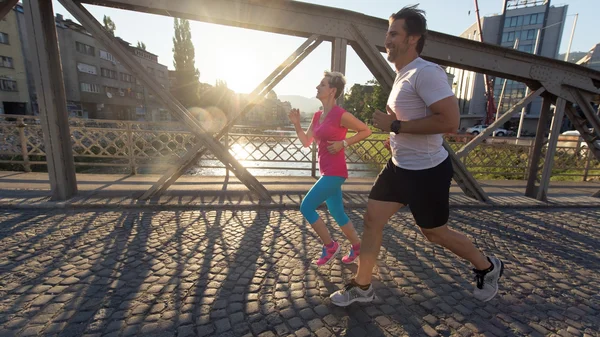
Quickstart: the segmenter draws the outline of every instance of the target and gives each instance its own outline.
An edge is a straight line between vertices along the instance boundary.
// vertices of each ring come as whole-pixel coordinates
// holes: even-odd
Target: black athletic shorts
[[[385,167],[379,174],[369,194],[369,199],[380,201],[395,202],[408,205],[418,226],[429,229],[443,226],[448,222],[449,214],[449,190],[453,174],[453,168],[449,157],[436,167],[423,170],[409,170],[398,167],[390,159]]]

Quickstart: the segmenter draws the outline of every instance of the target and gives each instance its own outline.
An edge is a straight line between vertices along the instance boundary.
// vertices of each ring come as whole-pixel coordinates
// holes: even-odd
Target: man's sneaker
[[[372,285],[371,284],[367,290],[362,290],[356,283],[352,282],[346,285],[343,290],[339,290],[330,295],[331,302],[335,305],[345,307],[355,302],[369,302],[373,301],[375,297],[375,293]]]
[[[355,251],[353,246],[351,245],[350,251],[349,251],[348,255],[347,255],[342,258],[342,262],[345,264],[350,264],[354,262],[359,257],[360,251],[360,250]]]
[[[494,267],[492,271],[486,272],[475,269],[473,269],[475,273],[476,286],[473,293],[475,298],[481,301],[485,302],[491,300],[497,294],[498,290],[498,281],[502,275],[504,266],[502,261],[495,257],[487,257]]]
[[[322,266],[327,264],[332,261],[334,257],[339,253],[340,247],[339,243],[333,241],[333,247],[328,249],[325,245],[322,248],[322,254],[320,258],[316,261],[317,266]]]

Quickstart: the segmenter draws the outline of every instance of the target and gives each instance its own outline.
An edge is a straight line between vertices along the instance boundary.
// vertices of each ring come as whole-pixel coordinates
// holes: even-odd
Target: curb
[[[200,209],[217,210],[246,210],[269,209],[286,209],[299,210],[301,206],[297,203],[253,203],[229,204],[196,204],[182,205],[159,203],[114,203],[110,204],[102,203],[86,203],[86,204],[71,202],[54,202],[50,201],[46,202],[29,203],[17,202],[0,202],[0,209],[15,209],[28,210],[45,209],[80,210],[90,209],[141,210],[151,209],[152,210],[196,210]],[[600,208],[600,203],[596,204],[589,204],[543,203],[542,202],[529,204],[523,203],[496,203],[450,204],[450,208],[459,209],[533,209],[556,208]],[[344,205],[347,209],[355,209],[366,208],[366,203],[348,203]],[[318,209],[326,209],[326,205],[321,205]],[[402,210],[408,210],[406,207]]]

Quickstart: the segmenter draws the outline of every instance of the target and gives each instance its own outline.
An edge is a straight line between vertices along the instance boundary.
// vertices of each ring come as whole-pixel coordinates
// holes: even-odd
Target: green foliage
[[[115,35],[116,25],[112,20],[110,16],[108,16],[104,15],[103,20],[103,25],[106,30],[112,35],[114,36]]]
[[[175,18],[174,23],[173,51],[176,85],[172,90],[175,97],[186,107],[194,106],[198,104],[199,78],[200,74],[198,70],[195,66],[195,49],[192,40],[190,25],[188,20]]]
[[[368,123],[372,119],[372,115],[375,110],[385,111],[386,104],[389,92],[385,91],[375,79],[369,81],[364,85],[354,84],[351,88],[348,94],[345,95],[344,106],[345,109],[364,122]]]

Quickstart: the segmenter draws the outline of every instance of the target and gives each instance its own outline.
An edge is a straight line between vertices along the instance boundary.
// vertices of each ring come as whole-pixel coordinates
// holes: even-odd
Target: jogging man
[[[389,132],[392,157],[378,176],[371,190],[364,219],[364,227],[357,275],[345,288],[332,294],[330,298],[335,305],[346,306],[354,302],[371,302],[375,294],[371,282],[372,274],[382,242],[383,227],[400,208],[409,205],[416,223],[429,241],[442,246],[472,263],[476,277],[474,297],[482,301],[490,301],[498,292],[498,282],[503,270],[503,264],[497,257],[485,257],[465,235],[449,228],[447,224],[449,216],[449,190],[453,173],[452,163],[443,145],[443,133],[456,132],[459,126],[459,111],[457,101],[448,82],[446,73],[440,66],[424,60],[419,56],[424,46],[427,28],[424,12],[413,5],[402,9],[390,17],[385,43],[389,61],[395,65],[396,77],[387,104],[387,113],[376,111],[373,116],[373,125],[381,130]]]

